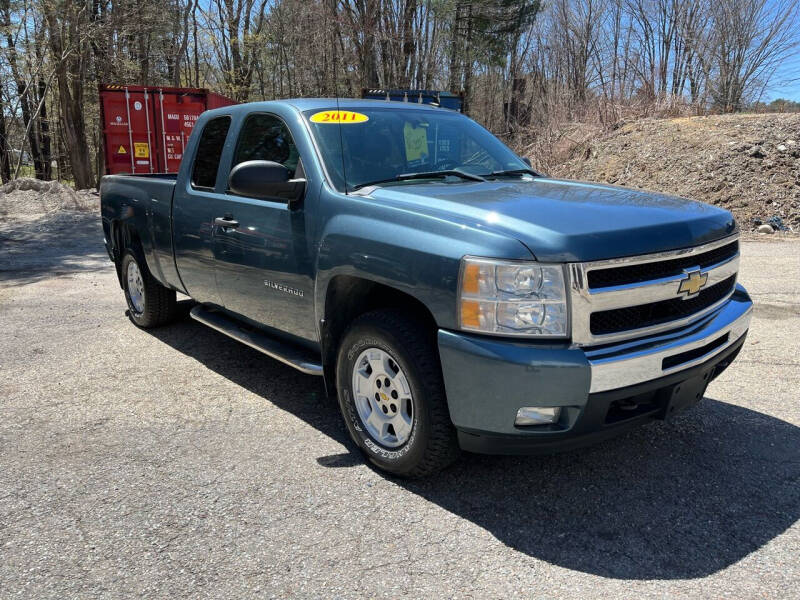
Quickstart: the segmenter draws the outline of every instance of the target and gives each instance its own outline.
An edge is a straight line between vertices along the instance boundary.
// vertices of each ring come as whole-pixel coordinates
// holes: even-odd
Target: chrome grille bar
[[[671,276],[621,285],[593,289],[589,287],[588,273],[594,270],[665,261],[692,256],[698,256],[736,241],[738,233],[720,240],[695,247],[647,255],[569,264],[573,343],[581,345],[596,345],[658,333],[687,325],[716,310],[727,302],[735,289],[735,284],[721,300],[689,316],[650,326],[638,327],[623,331],[598,335],[591,332],[590,323],[592,313],[603,311],[650,304],[685,296],[679,292],[681,284],[687,277],[686,272]],[[739,250],[730,258],[700,269],[701,273],[707,276],[704,289],[736,276],[739,269]]]

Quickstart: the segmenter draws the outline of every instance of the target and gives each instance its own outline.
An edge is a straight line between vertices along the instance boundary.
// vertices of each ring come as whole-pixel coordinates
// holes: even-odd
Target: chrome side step
[[[323,376],[323,367],[312,351],[288,343],[269,336],[261,331],[245,329],[244,325],[220,312],[210,310],[198,304],[189,312],[192,318],[226,335],[263,353],[306,374]]]

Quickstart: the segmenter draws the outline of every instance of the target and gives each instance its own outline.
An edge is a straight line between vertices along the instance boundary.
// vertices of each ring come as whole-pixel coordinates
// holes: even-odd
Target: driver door
[[[313,290],[312,267],[307,246],[307,218],[304,199],[290,205],[283,199],[257,199],[239,196],[228,190],[217,206],[219,214],[215,215],[214,248],[217,286],[224,308],[234,314],[265,326],[311,341],[316,338],[315,320],[313,312]],[[303,177],[299,153],[288,127],[280,117],[267,113],[256,113],[248,116],[240,128],[230,169],[242,162],[253,160],[267,160],[282,164],[296,176]]]

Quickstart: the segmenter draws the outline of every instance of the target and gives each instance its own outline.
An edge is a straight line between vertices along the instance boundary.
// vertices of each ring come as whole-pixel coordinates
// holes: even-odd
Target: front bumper
[[[464,450],[485,453],[529,453],[559,451],[605,439],[649,420],[671,416],[672,412],[700,400],[707,384],[731,363],[744,343],[752,311],[752,302],[744,288],[738,284],[736,291],[727,303],[713,313],[690,325],[674,331],[637,340],[586,348],[563,344],[526,343],[439,330],[438,341],[450,415],[459,433],[460,444]],[[513,424],[518,409],[525,406],[562,407],[559,422],[549,425],[518,427]]]

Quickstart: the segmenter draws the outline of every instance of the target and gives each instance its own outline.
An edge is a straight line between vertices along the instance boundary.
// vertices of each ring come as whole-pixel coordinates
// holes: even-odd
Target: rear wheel
[[[455,431],[449,417],[440,366],[433,338],[413,315],[393,310],[379,310],[359,317],[346,332],[339,350],[337,364],[337,384],[340,407],[350,435],[371,462],[382,469],[401,476],[418,477],[429,475],[450,465],[459,455]]]
[[[128,306],[128,315],[132,322],[138,326],[144,328],[154,327],[165,324],[173,320],[176,312],[176,296],[175,291],[162,286],[150,273],[145,262],[141,257],[140,253],[128,248],[123,255],[121,265],[121,272],[123,288]]]

